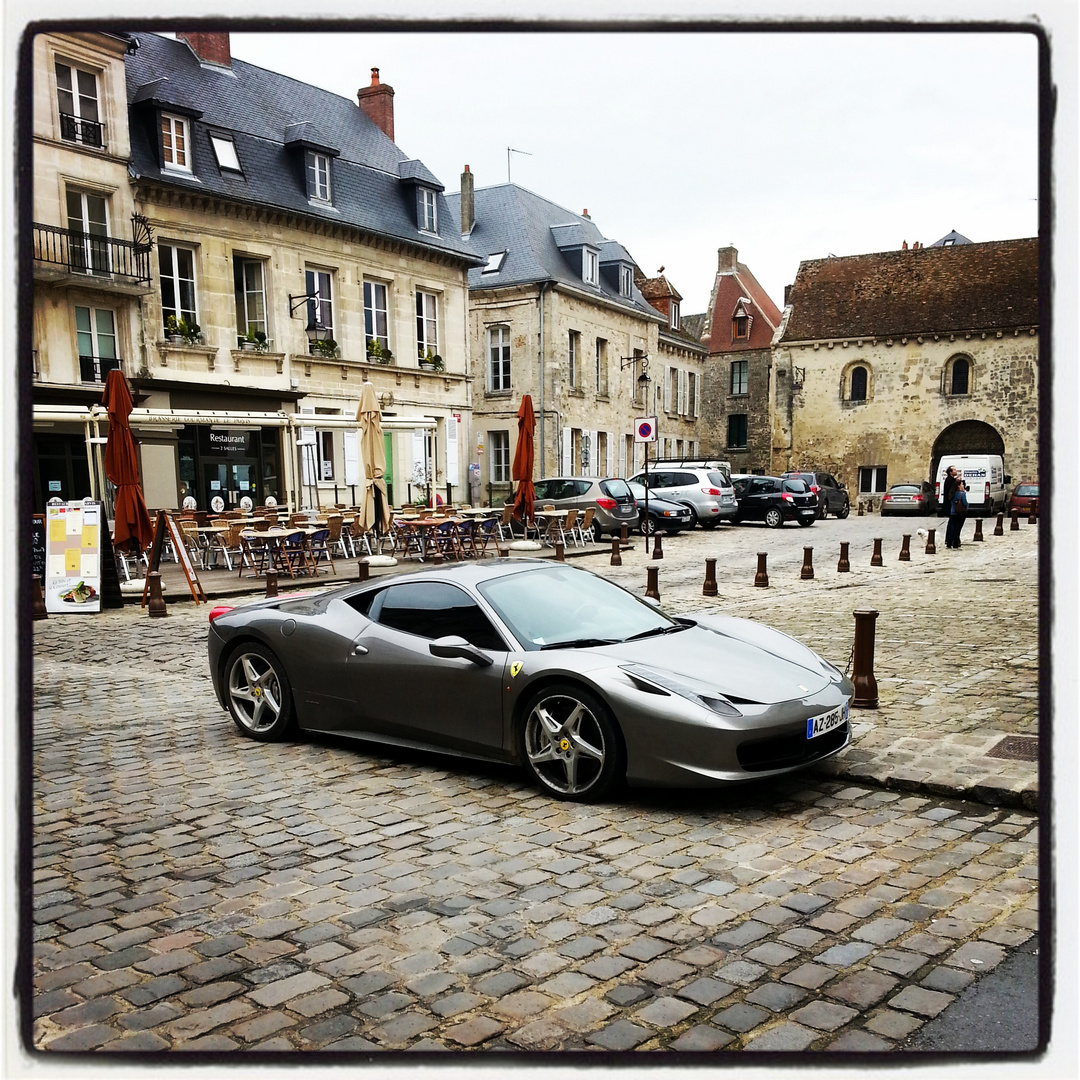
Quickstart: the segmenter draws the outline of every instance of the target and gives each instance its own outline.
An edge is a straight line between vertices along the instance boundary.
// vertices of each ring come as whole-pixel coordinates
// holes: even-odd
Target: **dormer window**
[[[737,315],[733,321],[733,336],[735,340],[746,340],[749,336],[749,317],[745,315]]]
[[[55,67],[61,139],[97,148],[103,147],[103,132],[100,120],[97,81],[96,74],[57,62]]]
[[[594,285],[598,285],[598,254],[595,250],[585,247],[582,251],[582,279],[587,284]]]
[[[670,304],[670,328],[673,330],[679,330],[679,302],[672,300]]]
[[[488,254],[486,267],[482,270],[482,274],[487,274],[496,273],[500,271],[507,255],[507,250]]]
[[[436,194],[434,190],[424,187],[418,187],[419,211],[419,228],[423,231],[434,233],[438,233]]]
[[[189,141],[189,129],[187,120],[174,114],[162,113],[160,119],[162,158],[163,168],[179,171],[192,172]]]
[[[210,141],[219,169],[228,171],[241,172],[241,167],[233,138],[230,136],[210,133]]]
[[[632,296],[633,280],[633,273],[631,268],[627,266],[620,266],[620,295],[628,298]]]
[[[307,192],[309,199],[327,203],[331,202],[330,163],[330,157],[325,154],[309,150],[306,154],[306,164]]]

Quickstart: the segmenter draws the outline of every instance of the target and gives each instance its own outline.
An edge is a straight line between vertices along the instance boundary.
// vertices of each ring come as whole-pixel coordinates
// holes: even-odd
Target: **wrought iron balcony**
[[[64,113],[60,113],[60,124],[61,136],[64,140],[76,142],[99,149],[104,146],[103,126],[100,122],[83,119]]]
[[[104,383],[108,374],[112,370],[122,368],[120,359],[81,355],[79,356],[81,382]]]
[[[105,281],[149,286],[151,279],[151,254],[153,241],[147,221],[138,214],[132,216],[135,240],[126,240],[38,223],[34,223],[34,260],[39,266],[55,268],[63,273],[85,275],[100,279],[94,284],[101,284]]]

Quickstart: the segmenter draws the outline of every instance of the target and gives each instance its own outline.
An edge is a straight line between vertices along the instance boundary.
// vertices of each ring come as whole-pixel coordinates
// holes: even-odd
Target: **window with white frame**
[[[312,298],[307,301],[307,326],[310,328],[318,326],[325,328],[330,339],[333,339],[334,316],[333,309],[332,275],[328,271],[312,268],[305,268],[305,290],[307,295]],[[309,350],[315,352],[314,342],[309,342]]]
[[[331,199],[330,166],[330,157],[325,154],[309,150],[306,154],[306,164],[307,192],[309,199],[329,203]]]
[[[423,359],[429,355],[437,355],[439,351],[438,339],[437,294],[417,289],[416,294],[417,353],[419,359]]]
[[[389,319],[388,310],[388,287],[383,283],[365,280],[363,284],[365,328],[365,342],[369,350],[373,348],[373,342],[377,342],[381,352],[386,353],[390,347],[388,332]]]
[[[487,257],[487,262],[482,271],[483,275],[496,273],[501,269],[508,252],[504,250],[498,252],[490,253]]]
[[[511,481],[510,470],[510,455],[509,432],[505,430],[488,432],[488,439],[490,451],[490,480],[494,483],[507,483]]]
[[[627,266],[620,266],[620,295],[628,298],[632,296],[633,282],[633,276],[632,269]]]
[[[607,340],[597,338],[596,343],[595,373],[596,377],[596,394],[600,397],[608,397],[608,377]]]
[[[569,331],[568,340],[568,384],[571,389],[576,389],[579,385],[580,332]]]
[[[219,169],[240,172],[241,168],[234,140],[231,136],[211,133],[210,140]]]
[[[316,447],[317,481],[322,482],[332,482],[336,478],[335,439],[333,429],[317,429],[316,434]],[[341,416],[341,410],[337,409],[316,407],[315,411],[316,415],[331,416]]]
[[[195,253],[193,248],[160,241],[158,245],[163,327],[166,331],[176,332],[169,324],[170,317],[175,319],[178,324],[181,319],[189,326],[197,325],[195,265]]]
[[[437,207],[436,192],[432,189],[424,187],[419,187],[419,228],[424,231],[437,233],[438,229],[437,222]]]
[[[744,360],[731,362],[731,374],[730,391],[732,395],[745,395],[748,391],[748,361]]]
[[[510,391],[511,387],[511,354],[510,327],[506,325],[489,326],[487,331],[488,345],[488,389],[495,392]]]
[[[110,269],[109,225],[108,200],[98,194],[70,187],[66,191],[67,227],[71,233],[69,255],[71,269],[76,272],[92,274],[97,273],[108,273]]]
[[[674,330],[679,329],[680,312],[679,307],[679,302],[672,300],[670,304],[670,328]]]
[[[56,61],[55,68],[61,139],[99,148],[104,145],[96,73]]]
[[[598,254],[594,249],[584,248],[582,251],[582,277],[584,282],[588,284],[598,284]]]
[[[99,383],[104,381],[109,371],[120,367],[118,356],[114,312],[109,309],[75,305],[76,338],[81,381]]]
[[[268,337],[269,332],[267,320],[264,260],[234,256],[234,288],[236,303],[238,336],[243,339],[250,339],[260,333]]]
[[[160,120],[161,141],[163,166],[167,169],[192,172],[190,156],[188,121],[182,117],[162,112]]]
[[[860,494],[872,494],[881,493],[887,490],[887,467],[879,466],[860,466],[858,470],[858,489]]]

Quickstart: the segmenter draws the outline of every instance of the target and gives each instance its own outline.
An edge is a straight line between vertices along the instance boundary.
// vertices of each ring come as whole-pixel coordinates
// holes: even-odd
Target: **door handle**
[[[355,644],[352,650],[352,655],[358,656],[367,655],[369,651],[366,647],[360,644]]]

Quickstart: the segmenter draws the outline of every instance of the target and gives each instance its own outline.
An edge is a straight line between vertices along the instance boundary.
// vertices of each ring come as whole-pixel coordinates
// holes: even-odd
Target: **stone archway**
[[[945,455],[964,454],[984,454],[1001,455],[1004,459],[1005,449],[1004,440],[994,427],[983,422],[974,420],[967,420],[950,425],[940,433],[933,446],[930,477],[936,477],[940,459]]]

